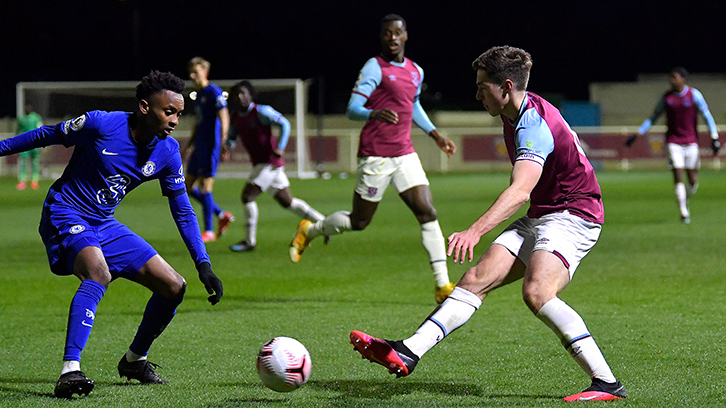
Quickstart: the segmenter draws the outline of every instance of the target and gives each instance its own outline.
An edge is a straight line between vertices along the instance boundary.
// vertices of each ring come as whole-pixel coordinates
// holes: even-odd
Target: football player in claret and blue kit
[[[94,111],[88,112],[77,118],[51,126],[44,126],[0,142],[0,157],[54,144],[75,147],[71,158],[61,177],[51,186],[43,206],[39,231],[46,248],[51,271],[57,275],[76,275],[81,283],[70,305],[62,370],[54,392],[56,397],[64,398],[90,393],[95,385],[80,369],[81,354],[93,327],[97,307],[111,281],[120,277],[139,283],[153,291],[134,339],[118,365],[119,375],[146,384],[165,384],[146,357],[151,345],[171,321],[184,296],[187,283],[146,241],[114,218],[115,209],[129,192],[146,181],[159,180],[162,194],[168,198],[171,214],[195,264],[212,304],[218,303],[223,293],[222,283],[212,271],[209,258],[202,240],[197,219],[186,192],[178,141],[170,137],[184,108],[183,81],[172,74],[153,71],[142,79],[136,90],[138,105],[134,113]]]

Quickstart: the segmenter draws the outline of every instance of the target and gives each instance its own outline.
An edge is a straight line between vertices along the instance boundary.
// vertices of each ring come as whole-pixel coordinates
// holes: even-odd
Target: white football
[[[305,384],[309,378],[311,370],[311,358],[309,353],[302,343],[292,338],[286,337],[277,337],[264,344],[258,354],[257,361],[257,371],[262,382],[266,387],[279,392],[290,392]]]

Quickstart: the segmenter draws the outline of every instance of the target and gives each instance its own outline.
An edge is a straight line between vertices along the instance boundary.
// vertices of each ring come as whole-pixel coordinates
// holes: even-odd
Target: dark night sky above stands
[[[212,61],[211,78],[325,78],[326,113],[342,113],[360,67],[380,50],[378,39],[379,18],[388,13],[400,13],[408,22],[409,40],[405,54],[423,66],[428,89],[423,99],[426,109],[481,109],[475,98],[474,74],[469,63],[490,46],[507,44],[524,48],[533,55],[534,65],[529,89],[540,94],[560,94],[568,100],[587,100],[589,82],[636,80],[638,74],[667,72],[673,66],[682,65],[694,73],[726,73],[726,1],[480,1],[295,1],[261,0],[209,1],[97,0],[52,2],[35,0],[4,1],[0,63],[0,117],[15,115],[15,83],[22,81],[99,81],[138,80],[152,69],[170,71],[186,79],[186,62],[197,54]],[[134,42],[134,8],[139,14],[138,41]],[[318,102],[314,94],[309,103],[314,112]],[[438,92],[440,100],[430,99]]]

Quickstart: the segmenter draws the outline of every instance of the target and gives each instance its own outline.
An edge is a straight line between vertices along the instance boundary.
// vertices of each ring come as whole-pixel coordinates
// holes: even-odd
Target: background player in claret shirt
[[[195,57],[188,63],[189,77],[197,85],[196,98],[194,102],[194,111],[197,120],[186,153],[189,157],[186,172],[186,184],[189,194],[201,203],[203,209],[204,231],[202,235],[204,242],[210,242],[215,240],[217,236],[224,234],[229,224],[234,221],[234,217],[231,213],[224,211],[218,206],[213,197],[213,186],[218,164],[220,160],[221,147],[226,139],[229,126],[229,114],[226,100],[221,89],[209,81],[208,77],[211,64],[206,60],[200,57]],[[213,216],[217,216],[218,222],[216,235],[213,229]]]
[[[701,93],[696,89],[686,85],[688,73],[683,67],[676,67],[671,72],[669,78],[671,90],[665,93],[659,101],[652,115],[640,127],[637,134],[630,137],[626,142],[626,146],[631,146],[639,135],[645,134],[658,117],[665,113],[667,129],[665,137],[668,150],[668,161],[674,175],[675,193],[679,207],[681,219],[684,223],[690,223],[690,214],[687,204],[690,197],[696,193],[698,186],[698,170],[700,166],[700,157],[698,145],[698,111],[706,120],[711,136],[711,145],[714,155],[718,154],[720,147],[719,137],[715,122]],[[685,167],[688,178],[688,186],[683,181],[683,171]]]
[[[245,211],[246,238],[229,247],[232,251],[241,252],[254,250],[256,243],[256,234],[259,212],[255,201],[259,194],[266,191],[284,208],[304,219],[314,221],[321,221],[325,217],[301,199],[293,197],[289,188],[290,184],[284,172],[284,162],[283,155],[290,133],[290,123],[285,117],[270,106],[253,103],[256,94],[255,89],[249,81],[240,81],[230,91],[231,124],[230,135],[224,148],[225,156],[235,145],[236,139],[240,139],[249,155],[254,168],[241,194],[241,198]],[[276,141],[272,133],[272,125],[280,128],[280,137]]]
[[[532,61],[527,51],[503,45],[489,49],[474,61],[473,67],[476,71],[477,96],[491,116],[500,116],[503,122],[505,143],[513,166],[510,186],[503,191],[488,210],[466,230],[449,235],[447,253],[456,262],[472,261],[474,249],[481,237],[509,218],[529,200],[531,204],[526,215],[512,223],[499,235],[473,268],[468,269],[451,294],[423,323],[411,338],[401,341],[389,341],[377,339],[359,331],[353,331],[350,336],[355,348],[364,356],[387,367],[390,372],[402,376],[410,374],[421,357],[450,333],[468,321],[490,291],[523,278],[522,294],[525,302],[532,312],[556,334],[561,343],[592,380],[592,385],[583,392],[568,396],[565,400],[607,400],[625,398],[627,394],[624,387],[614,376],[581,317],[557,296],[567,286],[581,260],[597,242],[604,218],[601,192],[592,167],[582,151],[577,137],[556,108],[537,95],[526,91]]]
[[[301,221],[296,236],[291,245],[290,255],[293,262],[298,262],[304,250],[312,239],[320,235],[330,236],[353,230],[363,230],[371,221],[388,185],[393,184],[402,199],[413,212],[421,227],[423,245],[428,253],[435,280],[435,299],[440,303],[454,289],[449,280],[446,262],[445,243],[433,204],[429,183],[418,156],[414,150],[410,136],[412,122],[422,128],[449,157],[456,149],[452,141],[440,135],[423,109],[419,101],[423,79],[423,69],[404,56],[405,46],[408,36],[405,19],[397,15],[391,14],[384,17],[381,22],[380,38],[382,49],[381,55],[369,59],[361,70],[350,99],[346,115],[353,120],[367,121],[361,132],[358,153],[358,173],[352,212],[340,211],[330,215],[324,220],[313,224],[307,221]]]
[[[39,231],[46,248],[51,270],[56,275],[75,275],[82,281],[70,305],[62,372],[55,388],[55,396],[68,399],[74,394],[89,394],[95,385],[80,369],[80,359],[94,323],[97,306],[111,282],[120,277],[139,283],[153,291],[133,342],[118,364],[119,375],[146,383],[166,384],[154,371],[146,356],[152,343],[169,324],[184,296],[187,282],[143,239],[113,217],[115,210],[125,195],[145,181],[158,180],[163,194],[168,198],[172,216],[198,270],[200,279],[210,295],[209,301],[215,305],[223,295],[222,283],[214,274],[200,234],[196,216],[186,193],[178,142],[169,136],[176,126],[184,108],[183,81],[171,74],[153,71],[141,81],[136,90],[138,105],[135,113],[93,111],[53,126],[46,126],[0,142],[0,155],[7,155],[53,144],[76,147],[63,174],[51,187],[44,203]]]
[[[16,186],[17,190],[24,190],[27,186],[28,179],[30,176],[30,185],[33,190],[37,189],[39,184],[40,168],[40,149],[34,149],[20,153],[18,160],[19,171],[18,172],[18,182]],[[16,135],[30,131],[40,127],[43,125],[40,115],[34,111],[31,104],[24,105],[24,114],[17,118],[17,122]]]

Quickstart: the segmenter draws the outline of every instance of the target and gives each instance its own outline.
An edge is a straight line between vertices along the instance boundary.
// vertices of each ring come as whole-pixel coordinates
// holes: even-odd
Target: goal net
[[[25,104],[30,103],[46,124],[54,124],[92,110],[117,111],[131,111],[136,105],[135,91],[138,81],[114,81],[112,82],[21,82],[16,85],[16,108],[18,113],[22,112]],[[311,178],[318,176],[310,159],[310,144],[305,132],[309,82],[301,79],[259,79],[250,81],[257,90],[256,103],[269,105],[284,115],[291,123],[290,141],[285,152],[286,166],[288,177]],[[246,178],[252,167],[242,144],[238,143],[231,155],[231,160],[220,164],[217,177]],[[184,114],[172,136],[179,141],[181,146],[186,146],[195,120],[193,113]],[[43,161],[49,165],[67,163],[69,154],[61,149],[48,149]],[[189,95],[196,91],[192,81],[185,81],[186,87],[184,94],[186,111],[192,113],[193,102]],[[240,80],[227,79],[212,81],[226,92]],[[279,137],[279,132],[273,131]]]

